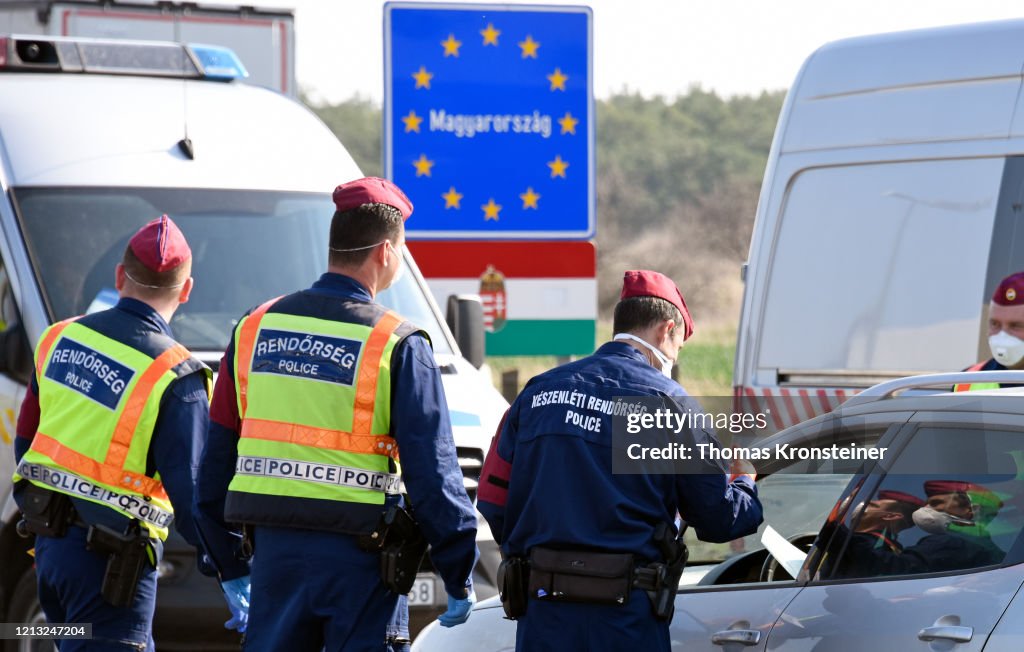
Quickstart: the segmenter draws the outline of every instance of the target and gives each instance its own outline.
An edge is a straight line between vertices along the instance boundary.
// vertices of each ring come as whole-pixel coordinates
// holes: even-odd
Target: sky
[[[852,36],[1024,16],[1024,3],[1016,0],[748,0],[592,0],[588,3],[537,2],[504,4],[588,4],[594,11],[594,94],[600,99],[622,90],[670,98],[686,93],[693,84],[725,96],[789,88],[805,58],[823,43]],[[315,101],[338,102],[358,95],[381,103],[383,92],[383,0],[252,0],[242,3],[265,7],[293,7],[296,13],[297,76],[300,87]],[[220,0],[203,4],[226,4]]]

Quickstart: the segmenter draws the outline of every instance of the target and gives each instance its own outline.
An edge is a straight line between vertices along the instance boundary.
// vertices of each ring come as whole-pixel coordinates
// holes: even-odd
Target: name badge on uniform
[[[111,410],[115,410],[127,386],[133,377],[135,372],[128,367],[101,353],[63,336],[50,353],[50,360],[44,376],[79,393]]]
[[[251,373],[269,373],[304,378],[353,386],[356,365],[362,345],[359,340],[280,330],[262,329],[256,342],[251,369]]]

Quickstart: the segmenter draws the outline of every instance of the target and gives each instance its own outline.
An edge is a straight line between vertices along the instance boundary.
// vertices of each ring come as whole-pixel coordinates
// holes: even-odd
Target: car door
[[[670,630],[673,650],[714,652],[746,650],[765,650],[769,632],[787,606],[802,591],[802,584],[776,569],[768,576],[772,558],[760,543],[760,536],[769,525],[799,546],[806,548],[816,539],[829,514],[839,505],[850,505],[863,482],[862,462],[776,462],[768,469],[772,474],[759,479],[759,496],[764,508],[765,522],[756,534],[730,543],[731,557],[707,574],[697,586],[683,588],[677,595],[675,615]],[[772,443],[786,443],[793,447],[821,447],[854,444],[861,449],[885,446],[910,416],[909,411],[855,417],[819,419],[783,432],[766,441]],[[691,559],[696,552],[691,545]]]
[[[1009,410],[919,411],[899,434],[891,456],[877,468],[822,554],[817,556],[813,578],[785,608],[768,637],[768,649],[789,652],[812,650],[816,652],[936,650],[979,651],[1024,579],[1024,554],[1019,536],[1024,525],[1024,421],[1017,404]],[[889,521],[882,534],[872,529],[873,510],[886,510]]]

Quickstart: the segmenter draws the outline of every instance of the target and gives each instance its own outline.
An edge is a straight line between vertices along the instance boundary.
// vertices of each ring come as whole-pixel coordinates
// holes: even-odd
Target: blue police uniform
[[[85,550],[86,528],[73,524],[64,538],[36,537],[36,564],[40,602],[49,622],[88,622],[93,624],[93,641],[62,640],[60,650],[154,650],[151,627],[155,603],[157,577],[155,568],[146,566],[134,602],[130,607],[113,607],[102,599],[100,592],[108,556]],[[159,413],[149,450],[146,475],[152,477],[158,473],[175,510],[174,527],[191,544],[200,547],[191,511],[193,492],[192,470],[197,463],[209,421],[208,397],[203,372],[197,371],[174,380],[162,397]],[[164,318],[147,304],[132,298],[121,298],[114,308],[80,318],[79,323],[108,337],[155,356],[151,334],[173,335]],[[38,424],[38,383],[33,379],[18,426],[15,454],[19,461],[29,448]],[[102,505],[72,497],[72,501],[79,516],[85,523],[106,525],[118,531],[125,531],[129,519]],[[209,530],[206,537],[217,547],[230,546],[230,534],[222,528]],[[213,573],[212,567],[200,560],[200,569],[209,576]],[[158,540],[152,540],[158,560],[162,549]]]
[[[382,507],[367,521],[362,510],[351,518],[336,518],[345,528],[303,529],[256,523],[247,650],[356,650],[384,648],[386,637],[408,639],[408,618],[405,600],[385,589],[381,580],[378,555],[359,550],[356,536],[370,532]],[[463,486],[439,370],[427,339],[414,333],[399,342],[392,357],[391,432],[400,449],[403,479],[421,529],[431,545],[431,560],[443,579],[447,593],[460,597],[469,586],[476,557],[476,515]],[[209,436],[197,479],[196,514],[199,529],[223,527],[227,488],[234,474],[240,429],[233,376],[235,350],[231,343],[222,361],[214,396]],[[311,288],[278,300],[269,311],[348,322],[351,302],[373,303],[370,293],[354,279],[335,273],[325,273]],[[234,563],[220,551],[210,551],[215,565]],[[400,496],[388,496],[387,505],[401,500]],[[401,650],[401,641],[388,647]]]
[[[763,518],[755,484],[744,475],[729,484],[725,468],[709,460],[701,474],[657,475],[612,474],[612,418],[601,411],[586,409],[591,397],[605,401],[624,396],[684,396],[683,388],[654,369],[640,351],[623,342],[608,342],[587,358],[558,367],[532,379],[513,403],[485,464],[477,503],[506,556],[526,556],[534,546],[633,553],[640,564],[662,560],[652,536],[657,523],[673,521],[678,511],[703,540],[723,542],[754,532]],[[654,618],[646,593],[635,589],[626,605],[610,606],[530,600],[525,615],[518,620],[517,650],[578,650],[669,649],[668,624]],[[559,401],[535,400],[541,392],[571,391],[583,396],[571,406]],[[717,443],[711,432],[695,432],[696,442]],[[568,420],[567,409],[598,419]]]

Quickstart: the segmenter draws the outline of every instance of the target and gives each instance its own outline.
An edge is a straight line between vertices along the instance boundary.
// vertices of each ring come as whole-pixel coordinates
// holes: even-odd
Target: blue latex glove
[[[235,629],[243,634],[246,630],[249,612],[250,592],[250,575],[222,582],[221,586],[225,596],[227,604],[232,615],[231,619],[224,624],[225,628]]]
[[[457,599],[449,595],[447,611],[440,616],[438,620],[443,627],[453,627],[465,623],[469,618],[472,606],[476,603],[475,591],[471,591],[467,597]]]

